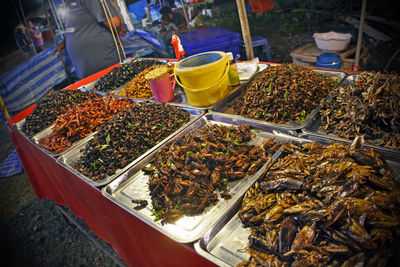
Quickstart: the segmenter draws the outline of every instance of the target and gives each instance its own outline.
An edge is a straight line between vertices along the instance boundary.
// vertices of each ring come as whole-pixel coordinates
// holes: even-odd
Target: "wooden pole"
[[[359,69],[359,64],[360,54],[362,43],[362,39],[364,27],[365,18],[366,8],[366,1],[368,0],[363,0],[362,3],[362,8],[361,13],[360,24],[357,42],[356,48],[356,52],[355,59],[353,67],[353,71],[358,71]]]
[[[10,118],[10,116],[8,112],[4,102],[1,96],[0,97],[0,106],[2,111],[5,115],[6,119],[9,120]]]
[[[252,60],[254,58],[254,54],[252,44],[250,29],[249,28],[247,15],[244,0],[236,0],[239,16],[241,25],[242,33],[245,45],[246,52],[247,58],[248,60]]]

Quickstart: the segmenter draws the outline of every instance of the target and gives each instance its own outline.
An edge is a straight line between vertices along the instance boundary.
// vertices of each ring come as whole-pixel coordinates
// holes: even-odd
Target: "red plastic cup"
[[[167,76],[159,80],[153,81],[148,80],[149,83],[153,93],[155,100],[161,102],[168,102],[174,99],[174,94],[175,80],[173,86],[171,85],[170,78],[173,75],[167,75]]]

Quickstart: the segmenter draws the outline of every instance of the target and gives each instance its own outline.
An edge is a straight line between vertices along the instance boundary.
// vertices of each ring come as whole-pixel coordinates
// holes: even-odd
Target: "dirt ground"
[[[100,249],[74,225],[70,223],[56,208],[52,200],[37,200],[24,172],[13,176],[0,179],[0,253],[3,266],[102,266],[119,266]],[[4,121],[0,120],[0,157],[1,161],[14,149],[6,129]],[[120,260],[112,247],[93,234],[83,221],[69,213],[85,230],[111,254]]]
[[[0,238],[2,262],[10,266],[116,266],[118,265],[81,232],[78,228],[71,224],[60,214],[51,200],[37,200],[24,172],[20,174],[5,178],[0,178]],[[262,15],[253,14],[249,16],[250,27],[253,35],[260,35],[268,39],[272,54],[273,62],[293,62],[289,52],[296,48],[307,43],[313,42],[312,33],[317,32],[323,32],[332,30],[340,32],[349,32],[357,37],[357,30],[351,26],[342,22],[337,18],[339,14],[351,14],[360,12],[349,8],[339,11],[329,7],[316,9],[312,12],[305,6],[289,7],[281,4],[274,10]],[[398,29],[380,25],[373,25],[393,37],[392,42],[375,46],[367,35],[364,39],[364,44],[369,48],[369,56],[368,63],[362,67],[366,70],[382,70],[390,58],[399,47],[400,41]],[[240,24],[238,19],[235,1],[222,1],[216,1],[219,13],[205,23],[210,26],[218,26],[235,31],[240,33]],[[4,160],[13,149],[4,123],[0,118],[0,162]],[[91,233],[94,238],[111,254],[118,257],[112,247]],[[388,69],[400,70],[400,62],[397,56]],[[83,221],[76,218],[85,230],[90,231]],[[326,4],[331,1],[322,1]]]

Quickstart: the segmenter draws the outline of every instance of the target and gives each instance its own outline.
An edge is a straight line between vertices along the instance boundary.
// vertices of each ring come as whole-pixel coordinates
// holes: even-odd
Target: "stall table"
[[[13,117],[7,124],[7,128],[27,175],[38,199],[52,199],[56,204],[68,207],[75,215],[83,219],[95,234],[111,244],[126,264],[140,266],[213,266],[215,265],[196,253],[192,244],[181,244],[172,240],[140,220],[103,196],[100,189],[90,185],[64,167],[53,157],[46,153],[21,133],[12,125],[28,115],[33,111],[34,105]],[[113,66],[76,83],[65,89],[75,89],[100,77],[109,71]]]

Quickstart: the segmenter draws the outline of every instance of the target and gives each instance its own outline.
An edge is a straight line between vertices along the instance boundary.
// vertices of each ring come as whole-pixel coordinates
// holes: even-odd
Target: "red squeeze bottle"
[[[185,54],[185,52],[183,48],[180,40],[178,36],[177,35],[173,35],[171,41],[172,46],[173,46],[176,57],[179,60],[181,56],[184,56]]]

